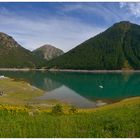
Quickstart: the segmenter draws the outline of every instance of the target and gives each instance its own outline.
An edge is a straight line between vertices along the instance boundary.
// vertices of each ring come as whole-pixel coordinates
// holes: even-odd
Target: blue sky
[[[116,22],[120,21],[125,20],[135,23],[140,24],[140,3],[131,3],[133,2],[125,3],[117,3],[119,2],[109,3],[93,2],[89,3],[71,2],[72,3],[64,2],[59,2],[53,3],[55,2],[31,3],[32,2],[24,3],[20,2],[12,3],[0,2],[0,32],[4,32],[10,35],[19,43],[24,47],[30,50],[33,50],[45,44],[51,44],[65,51],[65,52],[73,48],[87,39],[94,36],[99,33],[103,31]]]

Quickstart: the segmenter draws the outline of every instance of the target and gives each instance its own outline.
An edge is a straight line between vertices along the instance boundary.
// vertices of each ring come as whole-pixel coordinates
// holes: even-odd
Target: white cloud
[[[20,17],[20,15],[7,12],[7,9],[4,9],[4,10],[0,12],[0,32],[4,32],[14,37],[17,42],[19,42],[22,46],[27,48],[28,49],[33,50],[38,47],[45,44],[51,44],[66,51],[67,51],[74,47],[80,43],[104,30],[104,28],[100,28],[96,26],[92,26],[81,22],[75,19],[66,17],[64,18],[53,17],[41,19],[38,17],[32,18]]]
[[[108,3],[101,4],[103,3],[99,3],[93,2],[94,3],[88,2],[90,3],[77,3],[67,4],[63,5],[62,10],[66,12],[70,12],[75,11],[82,13],[80,14],[95,15],[103,19],[105,21],[103,22],[109,23],[113,21],[116,22],[121,20],[119,19],[124,19],[124,16],[118,13],[118,8],[116,11],[116,4],[112,4],[107,2]]]
[[[128,11],[129,12],[136,17],[140,17],[140,3],[138,2],[130,2],[124,3],[126,2],[121,2],[120,4],[120,8],[126,8]]]

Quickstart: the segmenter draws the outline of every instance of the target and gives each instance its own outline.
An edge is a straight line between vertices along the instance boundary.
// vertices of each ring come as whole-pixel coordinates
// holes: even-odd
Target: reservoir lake
[[[41,96],[37,97],[37,100],[56,100],[65,103],[67,103],[80,108],[91,108],[101,106],[112,103],[117,102],[123,99],[136,96],[140,96],[140,73],[88,73],[66,72],[51,72],[31,71],[25,72],[17,71],[0,71],[0,75],[2,75],[18,80],[22,80],[26,81],[32,85],[33,86],[43,90],[44,94]]]

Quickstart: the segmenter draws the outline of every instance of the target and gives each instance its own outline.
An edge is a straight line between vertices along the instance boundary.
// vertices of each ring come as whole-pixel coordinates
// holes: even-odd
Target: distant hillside
[[[33,53],[19,45],[12,37],[4,33],[0,33],[0,68],[38,68],[42,67],[45,63],[45,60],[43,59],[41,59],[35,56]]]
[[[33,51],[33,53],[37,56],[38,56],[47,60],[50,60],[59,56],[63,54],[64,52],[61,50],[53,46],[49,45],[45,45]]]
[[[63,55],[58,57],[57,58],[52,60],[47,63],[47,68],[51,68],[70,69],[82,69],[97,70],[101,70],[108,69],[106,70],[129,69],[140,69],[140,26],[126,21],[122,21],[122,22],[117,23],[112,26],[102,33],[101,33],[94,37],[89,39]]]

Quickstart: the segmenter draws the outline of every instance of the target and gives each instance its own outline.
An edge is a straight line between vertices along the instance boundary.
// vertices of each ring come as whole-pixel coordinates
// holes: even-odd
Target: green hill
[[[21,46],[11,37],[4,33],[0,33],[0,68],[38,68],[42,67],[45,63],[46,61],[43,59],[39,58],[36,56],[30,51],[26,49]]]
[[[90,39],[84,42],[68,52],[48,62],[47,68],[51,68],[70,69],[79,69],[100,70],[107,70],[128,69],[140,69],[140,26],[126,21],[122,21],[122,22],[117,23],[112,26],[105,31]]]

